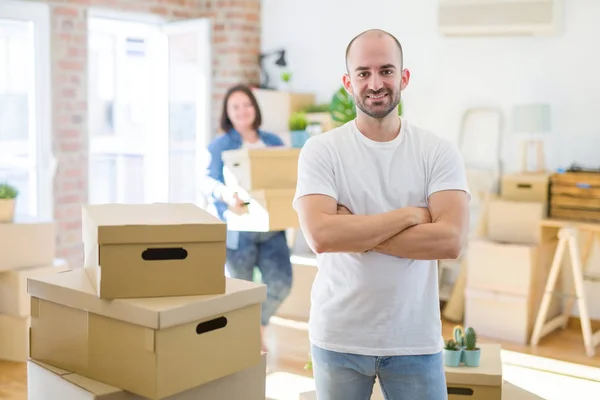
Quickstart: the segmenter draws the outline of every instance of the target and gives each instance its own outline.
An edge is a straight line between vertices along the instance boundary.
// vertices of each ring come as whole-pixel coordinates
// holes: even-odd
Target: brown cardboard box
[[[31,300],[30,358],[151,399],[164,398],[215,380],[257,364],[260,360],[260,322],[261,304],[266,298],[266,286],[242,280],[227,279],[226,294],[214,295],[106,300],[98,298],[83,268],[28,280],[28,290]]]
[[[293,284],[289,295],[284,301],[279,308],[276,315],[280,317],[301,321],[308,322],[310,314],[311,300],[311,292],[313,283],[318,269],[315,255],[310,256],[292,255],[291,259],[293,274]]]
[[[287,90],[276,90],[255,88],[253,91],[262,112],[262,121],[261,128],[267,131],[273,132],[277,134],[289,131],[289,120],[292,113],[302,111],[307,107],[315,103],[315,95],[311,93],[303,93],[291,92]]]
[[[55,226],[53,222],[40,220],[31,218],[17,217],[14,223],[0,223],[0,271],[5,271],[13,269],[47,265],[52,264],[55,254]]]
[[[511,201],[499,199],[490,201],[488,213],[488,231],[487,236],[489,240],[501,242],[520,244],[538,244],[540,241],[540,222],[546,215],[547,207],[545,203],[539,202],[529,202]]]
[[[238,187],[248,192],[265,189],[296,189],[298,166],[298,158],[300,149],[281,147],[230,150],[223,152],[222,156],[224,163],[224,177],[226,185],[230,187]]]
[[[225,292],[226,224],[204,210],[192,204],[108,204],[84,206],[82,210],[83,226],[83,238],[85,255],[84,264],[100,298],[107,299],[216,294]]]
[[[21,268],[9,271],[0,272],[0,314],[6,314],[14,316],[30,316],[30,299],[27,290],[27,278],[61,272],[69,269],[65,260],[59,259],[55,259],[52,264],[45,266],[37,267]]]
[[[549,180],[550,174],[508,174],[501,177],[501,189],[500,198],[506,200],[514,201],[539,202],[546,204],[548,200]]]
[[[27,367],[28,400],[144,400],[144,398],[131,393],[40,362],[28,360]],[[201,399],[212,400],[265,400],[266,354],[263,354],[259,363],[238,372],[178,394],[163,399],[166,400],[197,400]]]
[[[459,400],[467,398],[471,400],[502,400],[502,375],[501,346],[496,344],[479,344],[481,351],[480,367],[451,367],[445,366],[446,379],[448,390],[448,400]]]
[[[238,215],[230,211],[227,216],[227,223],[228,229],[235,231],[243,231],[264,232],[284,230],[299,227],[299,221],[297,212],[293,209],[292,205],[295,189],[270,189],[266,190],[259,190],[248,193],[241,192],[240,197],[245,200],[249,200],[246,213]]]
[[[18,317],[0,314],[0,360],[3,360],[17,362],[26,362],[29,354],[29,331],[30,321],[29,317]]]

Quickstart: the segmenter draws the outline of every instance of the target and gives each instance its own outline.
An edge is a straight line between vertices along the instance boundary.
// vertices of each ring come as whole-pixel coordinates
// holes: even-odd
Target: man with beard
[[[401,95],[409,81],[409,71],[403,68],[402,47],[395,37],[381,30],[368,30],[350,41],[346,54],[346,73],[343,77],[344,86],[357,105],[357,119],[326,133],[309,139],[301,151],[298,167],[298,181],[294,202],[306,240],[317,255],[318,273],[313,284],[309,330],[314,377],[318,400],[369,400],[377,376],[387,400],[435,400],[448,399],[441,351],[443,347],[438,290],[437,259],[457,259],[466,239],[469,224],[468,205],[470,199],[463,160],[456,146],[398,116],[397,109]]]

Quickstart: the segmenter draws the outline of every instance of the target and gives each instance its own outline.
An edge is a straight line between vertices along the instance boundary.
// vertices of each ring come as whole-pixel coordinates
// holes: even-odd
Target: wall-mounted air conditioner
[[[441,33],[446,36],[479,36],[502,35],[557,35],[562,28],[563,8],[563,0],[439,0],[438,25]]]

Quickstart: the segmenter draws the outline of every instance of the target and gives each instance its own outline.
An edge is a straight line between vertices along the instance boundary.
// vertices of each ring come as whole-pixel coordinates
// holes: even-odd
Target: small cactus
[[[477,350],[477,336],[475,331],[474,328],[470,327],[465,330],[465,341],[466,349],[469,350]]]
[[[456,343],[453,339],[449,339],[449,340],[445,342],[445,349],[448,350],[454,351],[458,350],[457,344]]]
[[[455,343],[460,347],[464,347],[465,345],[465,339],[463,331],[463,327],[459,325],[458,325],[453,328],[453,334]]]

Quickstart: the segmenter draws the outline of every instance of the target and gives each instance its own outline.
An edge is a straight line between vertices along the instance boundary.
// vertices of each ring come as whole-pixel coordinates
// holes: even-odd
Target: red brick
[[[82,61],[70,60],[62,60],[58,62],[58,64],[59,68],[66,71],[83,71],[84,69],[84,64]]]
[[[62,6],[58,6],[60,7],[55,7],[53,10],[54,15],[59,16],[65,16],[78,17],[79,15],[79,9],[74,7]]]

